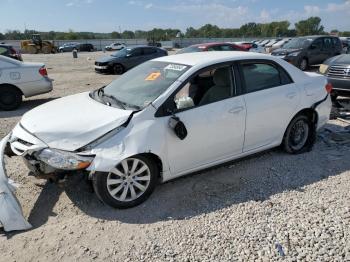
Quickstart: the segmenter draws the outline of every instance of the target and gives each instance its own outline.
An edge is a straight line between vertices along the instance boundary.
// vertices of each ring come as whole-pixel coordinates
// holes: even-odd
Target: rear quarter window
[[[272,63],[256,62],[243,62],[241,65],[243,78],[244,80],[245,88],[246,93],[249,93],[271,88],[288,84],[293,83],[292,79],[290,77],[286,71],[281,67],[277,65]]]

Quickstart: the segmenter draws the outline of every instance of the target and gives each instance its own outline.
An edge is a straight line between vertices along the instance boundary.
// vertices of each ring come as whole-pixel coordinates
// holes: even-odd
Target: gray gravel
[[[0,261],[192,261],[350,261],[350,142],[334,141],[334,131],[345,130],[346,123],[331,120],[327,126],[328,130],[321,131],[313,151],[300,155],[288,155],[278,148],[158,186],[149,200],[136,208],[125,210],[115,210],[99,202],[82,176],[71,177],[62,187],[42,181],[38,182],[27,176],[28,171],[18,156],[7,160],[9,176],[22,185],[17,194],[26,215],[35,228],[31,231],[6,234],[0,232]],[[28,100],[20,110],[13,112],[0,112],[0,138],[9,132],[24,112],[52,97],[57,97],[97,88],[111,81],[117,76],[96,75],[93,71],[93,59],[102,53],[84,53],[74,63],[71,54],[45,55],[23,55],[26,61],[45,61],[49,68],[49,75],[55,79],[55,89],[53,93]]]

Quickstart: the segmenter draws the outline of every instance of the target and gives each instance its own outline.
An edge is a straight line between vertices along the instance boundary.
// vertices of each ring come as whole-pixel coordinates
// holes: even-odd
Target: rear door
[[[271,61],[265,60],[247,60],[240,63],[241,80],[243,85],[244,93],[244,98],[247,110],[246,121],[245,141],[243,151],[246,152],[265,146],[272,144],[280,143],[289,121],[296,109],[299,102],[299,92],[297,87],[293,82],[291,78],[281,66]]]
[[[324,47],[324,43],[323,38],[317,38],[319,39],[315,39],[309,48],[309,56],[308,54],[309,64],[312,65],[319,64],[323,62],[326,58],[326,53]]]

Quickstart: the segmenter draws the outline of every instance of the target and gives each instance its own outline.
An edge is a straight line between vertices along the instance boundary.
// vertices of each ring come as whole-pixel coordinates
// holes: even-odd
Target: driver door
[[[183,141],[176,136],[174,130],[168,126],[170,117],[166,117],[165,122],[166,127],[167,147],[170,170],[172,174],[179,175],[204,166],[209,165],[242,153],[244,138],[246,109],[244,101],[242,96],[236,96],[232,66],[211,68],[201,73],[200,73],[184,84],[180,90],[171,98],[175,108],[175,114],[184,124],[187,130],[187,136]]]

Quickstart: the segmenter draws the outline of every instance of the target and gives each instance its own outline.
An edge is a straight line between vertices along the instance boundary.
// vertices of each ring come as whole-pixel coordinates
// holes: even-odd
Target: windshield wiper
[[[104,87],[101,88],[97,90],[99,98],[100,96],[101,98],[104,102],[103,97],[105,97],[113,101],[120,107],[125,110],[126,110],[126,107],[125,107],[123,102],[117,99],[115,96],[106,94],[104,92]],[[106,104],[110,106],[111,104],[110,102],[106,102]]]

